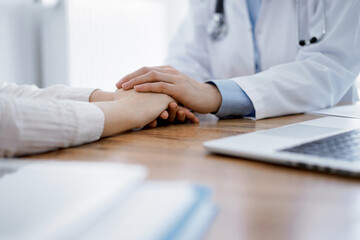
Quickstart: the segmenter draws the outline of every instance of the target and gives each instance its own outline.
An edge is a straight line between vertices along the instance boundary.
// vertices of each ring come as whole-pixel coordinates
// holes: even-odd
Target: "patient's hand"
[[[169,104],[167,109],[160,114],[159,119],[166,120],[166,121],[171,123],[176,122],[180,122],[182,123],[188,121],[195,123],[199,123],[199,119],[188,109],[184,107],[180,106],[174,101]],[[129,90],[117,89],[114,94],[114,98],[115,100],[119,100],[125,97],[131,96],[132,95],[137,93],[133,90]],[[157,125],[157,121],[156,119],[149,124],[148,123],[148,127],[156,127]]]
[[[167,107],[170,102],[174,101],[172,98],[165,94],[151,93],[138,93],[133,90],[125,92],[121,92],[121,97],[119,100],[104,102],[99,102],[95,103],[103,112],[105,116],[105,120],[104,129],[102,135],[103,137],[113,135],[130,129],[143,127],[155,120]]]
[[[145,95],[141,93],[138,93],[133,90],[121,92],[117,96],[121,95],[121,97],[118,101],[125,103],[123,107],[128,108],[128,112],[132,115],[134,120],[138,123],[138,127],[143,127],[155,121],[158,116],[163,115],[163,112],[166,108],[170,102],[174,101],[172,98],[165,94],[161,94],[151,93]]]
[[[124,98],[124,97],[128,97],[132,95],[136,94],[136,91],[131,90],[127,91],[122,89],[117,89],[114,93],[114,100],[120,100]]]
[[[113,101],[114,99],[114,93],[112,92],[103,91],[99,89],[95,89],[91,94],[89,98],[89,102],[98,102],[109,101]]]

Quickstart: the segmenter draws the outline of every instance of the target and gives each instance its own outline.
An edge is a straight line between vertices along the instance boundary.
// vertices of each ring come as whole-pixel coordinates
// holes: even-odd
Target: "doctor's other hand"
[[[142,92],[165,93],[192,110],[201,113],[208,113],[217,112],[221,104],[222,99],[219,91],[216,86],[211,84],[201,83],[189,77],[170,66],[162,66],[160,67],[144,67],[122,78],[116,85],[118,88],[122,88],[126,90],[134,88],[138,92]]]
[[[166,118],[162,118],[162,116],[159,117],[163,119],[164,120],[166,120],[171,123],[175,122],[179,122],[182,123],[188,121],[189,121],[193,123],[197,123],[200,121],[199,120],[195,115],[195,114],[185,107],[180,106],[175,102],[171,102],[168,106],[167,110],[165,111],[168,113],[168,117]]]
[[[194,113],[193,113],[188,109],[184,107],[180,106],[175,102],[171,102],[168,106],[168,107],[169,108],[162,112],[158,118],[149,124],[148,123],[147,127],[154,128],[158,125],[158,120],[162,120],[162,122],[169,123],[183,123],[188,122],[195,123],[199,123],[199,120]]]

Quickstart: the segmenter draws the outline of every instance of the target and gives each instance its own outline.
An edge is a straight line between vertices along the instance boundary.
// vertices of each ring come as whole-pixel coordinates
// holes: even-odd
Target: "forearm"
[[[249,97],[254,105],[256,113],[256,119],[261,119],[265,118],[306,112],[311,110],[324,108],[332,106],[340,101],[348,90],[354,83],[356,76],[335,62],[328,59],[323,58],[322,65],[314,59],[309,59],[306,61],[277,66],[267,71],[252,76],[236,78],[234,80],[246,93]]]
[[[137,127],[135,123],[133,118],[131,109],[123,105],[121,100],[116,101],[108,102],[98,102],[94,103],[104,114],[105,118],[103,131],[100,137],[105,137],[114,135],[131,129]]]
[[[50,101],[42,101],[30,99],[21,99],[13,97],[9,95],[0,95],[0,116],[2,116],[0,122],[0,157],[9,157],[28,154],[38,153],[78,145],[99,139],[103,130],[104,122],[104,116],[100,110],[93,104],[66,100],[60,101],[56,100]]]

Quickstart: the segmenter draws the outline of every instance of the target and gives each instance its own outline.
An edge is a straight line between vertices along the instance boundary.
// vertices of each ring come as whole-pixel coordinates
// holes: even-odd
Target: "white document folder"
[[[23,239],[73,239],[88,228],[92,223],[100,218],[110,208],[115,204],[119,204],[146,176],[146,169],[140,166],[105,163],[55,162],[34,162],[29,164],[25,161],[4,160],[0,162],[0,239]]]
[[[183,182],[144,182],[147,171],[142,166],[106,163],[55,162],[36,162],[5,160],[0,160],[0,239],[13,240],[42,239],[81,239],[85,240],[100,239],[110,240],[114,239],[139,240],[194,240],[201,239],[215,216],[216,209],[211,201],[211,191],[206,187]]]
[[[354,104],[352,105],[338,106],[330,108],[319,110],[308,112],[311,114],[320,115],[331,116],[344,117],[351,118],[355,118],[360,119],[360,104]]]
[[[88,231],[82,236],[77,239],[84,240],[95,240],[99,239],[116,240],[120,239],[133,240],[201,240],[217,212],[214,205],[211,201],[211,193],[209,189],[205,187],[181,182],[146,182],[139,187],[126,201],[113,209]]]

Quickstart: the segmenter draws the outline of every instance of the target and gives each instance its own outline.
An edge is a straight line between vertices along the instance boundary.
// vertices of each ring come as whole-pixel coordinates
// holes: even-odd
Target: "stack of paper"
[[[210,190],[205,187],[182,182],[145,182],[146,168],[138,166],[118,164],[59,162],[34,162],[26,164],[12,160],[0,161],[0,239],[124,239],[128,240],[137,239],[151,240],[164,239],[201,239],[211,222],[216,212],[212,202]]]
[[[360,117],[360,104],[354,104],[352,105],[338,106],[330,108],[319,110],[308,112],[311,114],[321,115],[334,116],[351,118],[355,118],[359,119]]]

